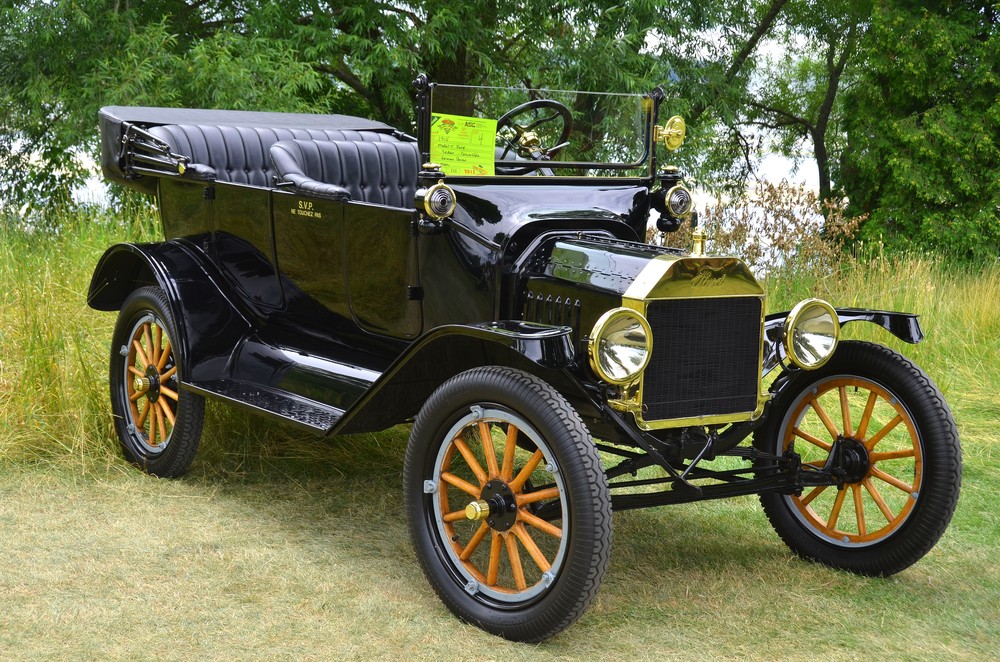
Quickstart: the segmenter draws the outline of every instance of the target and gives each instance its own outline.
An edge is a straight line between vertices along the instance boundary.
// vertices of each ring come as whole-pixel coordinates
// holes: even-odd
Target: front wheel
[[[159,287],[143,287],[132,292],[124,303],[118,318],[113,337],[110,360],[110,393],[115,426],[125,458],[148,473],[162,477],[178,477],[187,470],[195,454],[200,439],[204,416],[204,401],[201,396],[179,388],[181,382],[178,337],[166,296]]]
[[[776,397],[769,415],[771,421],[755,436],[754,443],[763,452],[779,454],[794,450],[805,464],[825,471],[835,466],[843,485],[807,487],[799,494],[761,494],[762,507],[781,539],[800,556],[861,574],[887,576],[903,570],[924,556],[943,534],[956,508],[961,480],[961,453],[956,425],[942,395],[928,376],[908,359],[884,347],[864,342],[843,342],[832,359],[820,369],[795,375]]]
[[[611,507],[608,487],[595,446],[580,417],[552,387],[527,373],[503,367],[484,367],[465,372],[444,383],[425,404],[415,421],[405,457],[404,490],[412,540],[425,574],[446,606],[462,620],[512,640],[536,642],[558,633],[579,618],[594,598],[609,561],[611,537]]]

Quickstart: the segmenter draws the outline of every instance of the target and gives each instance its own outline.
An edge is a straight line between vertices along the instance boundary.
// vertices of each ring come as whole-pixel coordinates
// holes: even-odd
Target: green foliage
[[[374,2],[365,0],[331,3],[308,0],[254,4],[176,0],[128,3],[99,0],[20,0],[0,7],[0,162],[13,176],[0,185],[0,199],[18,206],[40,207],[55,199],[68,200],[69,190],[85,176],[83,154],[96,152],[95,116],[100,105],[149,105],[346,113],[373,117],[412,130],[414,74],[424,70],[437,82],[469,84],[518,84],[625,90],[648,89],[656,60],[645,39],[659,19],[659,2],[647,1],[550,4],[542,0]]]
[[[1000,26],[997,7],[990,2],[963,2],[880,5],[874,10],[857,82],[848,95],[846,122],[850,145],[843,157],[842,180],[854,210],[872,215],[862,231],[869,238],[882,237],[891,246],[929,248],[964,257],[996,257],[1000,252],[1000,78]]]
[[[848,194],[852,214],[869,213],[864,236],[883,237],[890,245],[928,247],[967,257],[1000,253],[1000,39],[994,0],[922,3],[861,0],[621,1],[475,0],[347,1],[303,0],[233,3],[216,0],[150,0],[142,3],[101,0],[4,0],[0,6],[0,164],[7,174],[0,182],[0,203],[11,209],[42,209],[54,202],[65,204],[91,168],[96,149],[95,114],[101,105],[152,105],[343,113],[373,117],[413,131],[413,74],[424,70],[436,82],[639,92],[664,83],[667,95],[666,111],[689,119],[688,144],[670,158],[698,184],[741,198],[764,153],[775,150],[818,168],[821,200]]]

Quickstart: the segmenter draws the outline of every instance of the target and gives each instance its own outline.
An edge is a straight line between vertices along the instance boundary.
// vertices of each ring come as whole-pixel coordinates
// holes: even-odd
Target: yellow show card
[[[430,157],[432,162],[440,164],[445,175],[460,176],[495,176],[494,162],[495,158],[496,120],[445,114],[431,114],[431,124]]]

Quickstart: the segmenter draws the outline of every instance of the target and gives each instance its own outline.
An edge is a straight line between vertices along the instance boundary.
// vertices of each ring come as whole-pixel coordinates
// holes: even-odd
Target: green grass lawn
[[[753,497],[616,514],[612,564],[596,601],[576,626],[536,647],[506,642],[456,620],[435,597],[411,552],[401,504],[401,471],[407,428],[320,442],[210,402],[201,450],[190,473],[180,480],[156,480],[126,465],[118,456],[107,400],[107,348],[114,316],[89,310],[84,301],[91,270],[105,247],[118,240],[153,237],[148,218],[127,228],[98,215],[68,218],[60,235],[32,234],[5,226],[0,235],[0,658],[117,659],[526,659],[981,659],[995,656],[1000,642],[1000,524],[995,503],[1000,492],[1000,400],[1000,269],[955,269],[931,258],[881,259],[825,279],[771,280],[774,309],[815,294],[844,305],[869,305],[920,312],[928,339],[916,348],[890,342],[922,364],[944,390],[958,421],[965,456],[963,491],[953,523],[935,549],[915,566],[889,579],[864,578],[798,560],[780,543]],[[846,335],[886,341],[886,334],[853,324]]]

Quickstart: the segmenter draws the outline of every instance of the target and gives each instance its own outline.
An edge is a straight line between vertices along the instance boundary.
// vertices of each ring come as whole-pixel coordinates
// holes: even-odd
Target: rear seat
[[[279,179],[290,183],[302,191],[342,200],[352,200],[397,207],[412,207],[417,188],[420,154],[416,143],[397,141],[370,142],[307,140],[283,140],[274,143],[269,150],[274,169]]]
[[[269,128],[253,128],[232,126],[175,124],[156,126],[149,129],[150,133],[167,143],[173,152],[185,155],[191,159],[186,176],[195,178],[263,187],[273,187],[273,172],[268,150],[278,141],[296,139],[327,141],[335,140],[365,143],[373,142],[400,143],[393,135],[374,131]]]

